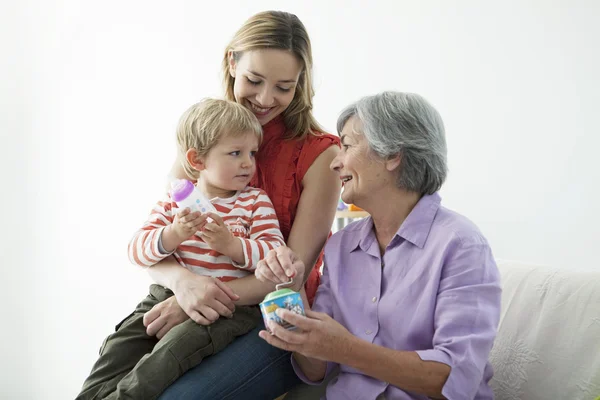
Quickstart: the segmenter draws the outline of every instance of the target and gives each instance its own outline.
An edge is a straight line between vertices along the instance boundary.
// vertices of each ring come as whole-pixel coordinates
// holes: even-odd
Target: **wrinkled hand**
[[[354,337],[345,327],[324,313],[306,310],[306,317],[281,308],[276,311],[278,316],[297,327],[295,331],[290,331],[269,320],[269,327],[273,333],[271,334],[265,330],[259,331],[259,336],[270,344],[283,350],[297,352],[305,356],[326,361],[336,361],[340,355],[350,350],[350,343]]]
[[[235,242],[237,240],[229,230],[227,226],[219,215],[214,213],[209,213],[208,215],[213,221],[203,226],[202,233],[202,238],[212,249],[222,254],[229,255],[231,254],[230,248]]]
[[[195,275],[178,283],[178,284],[173,290],[178,303],[188,316],[197,323],[203,325],[209,325],[216,321],[220,316],[231,317],[235,309],[234,301],[239,299],[232,289],[218,279],[206,276]]]
[[[288,282],[292,277],[294,281],[293,289],[298,292],[302,287],[305,271],[305,266],[303,262],[289,247],[282,246],[270,251],[264,259],[258,262],[257,267],[255,271],[255,275],[258,280],[264,282],[271,282],[276,284]]]
[[[174,297],[171,297],[155,305],[152,309],[144,314],[143,323],[146,328],[146,333],[150,336],[156,336],[159,340],[173,327],[185,321],[189,318],[188,316],[179,305]]]
[[[181,241],[185,240],[200,230],[205,226],[208,215],[200,213],[199,211],[191,212],[189,208],[185,208],[185,209],[176,214],[173,221],[172,228],[174,232]]]

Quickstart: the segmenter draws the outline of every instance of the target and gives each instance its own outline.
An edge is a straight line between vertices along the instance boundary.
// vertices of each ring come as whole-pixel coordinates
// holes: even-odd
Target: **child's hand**
[[[199,211],[191,212],[189,208],[185,208],[184,210],[175,215],[172,227],[173,231],[182,242],[187,239],[205,226],[208,215],[200,213]]]
[[[213,221],[206,224],[202,230],[202,237],[206,243],[208,243],[212,249],[220,253],[231,257],[232,249],[238,240],[232,234],[220,216],[214,213],[209,213],[208,215]]]

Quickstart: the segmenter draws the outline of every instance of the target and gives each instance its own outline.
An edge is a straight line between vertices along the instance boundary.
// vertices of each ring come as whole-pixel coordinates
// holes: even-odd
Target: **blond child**
[[[257,169],[254,157],[262,138],[262,128],[255,116],[246,108],[234,102],[223,100],[207,99],[190,107],[180,119],[177,130],[178,149],[188,175],[197,179],[196,186],[214,205],[216,212],[208,214],[179,209],[170,196],[156,204],[145,224],[133,237],[129,245],[129,258],[136,265],[150,267],[172,254],[182,266],[198,274],[212,277],[224,282],[252,274],[258,262],[268,251],[285,244],[271,200],[264,191],[247,186]],[[262,318],[257,306],[237,306],[230,319],[221,317],[212,324],[205,315],[198,314],[169,330],[160,340],[155,336],[148,336],[143,321],[144,314],[174,294],[169,289],[153,284],[148,295],[127,318],[117,325],[114,333],[107,337],[100,350],[100,354],[77,399],[115,399],[126,398],[155,399],[174,381],[205,358],[223,349],[235,338],[253,329]]]

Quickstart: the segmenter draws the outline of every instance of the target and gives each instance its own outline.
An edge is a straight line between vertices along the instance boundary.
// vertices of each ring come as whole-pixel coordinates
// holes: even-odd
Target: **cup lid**
[[[298,293],[288,288],[284,288],[267,294],[263,301],[264,302],[268,301],[281,296],[294,294]]]

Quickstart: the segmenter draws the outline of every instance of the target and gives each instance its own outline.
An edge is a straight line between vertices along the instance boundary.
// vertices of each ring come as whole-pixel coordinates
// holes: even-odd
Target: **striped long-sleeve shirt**
[[[128,246],[128,254],[132,263],[145,267],[152,266],[172,254],[182,266],[197,274],[215,277],[223,281],[227,281],[249,275],[256,268],[257,264],[270,250],[285,244],[273,205],[265,191],[247,186],[244,190],[227,199],[216,198],[211,201],[232,234],[242,242],[245,261],[243,265],[237,264],[229,257],[215,251],[204,241],[198,232],[177,247],[173,253],[165,253],[161,251],[160,238],[165,227],[173,223],[175,215],[180,211],[170,197],[157,203],[143,227],[135,233]]]

